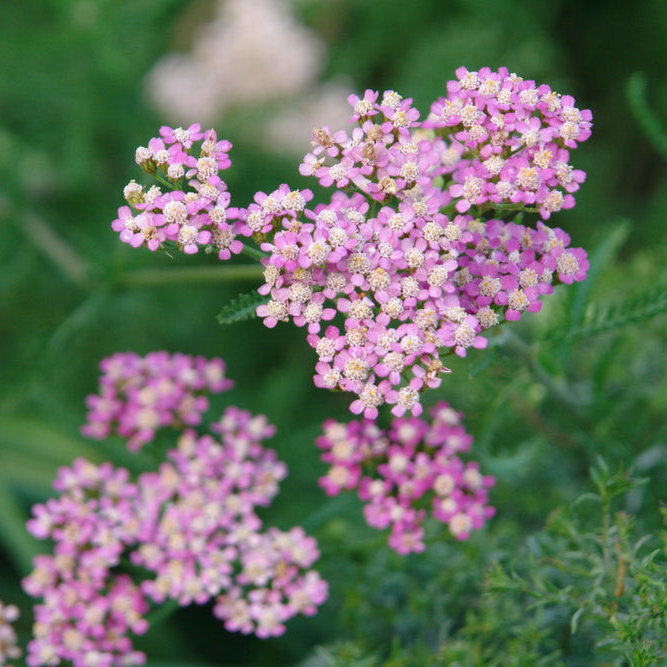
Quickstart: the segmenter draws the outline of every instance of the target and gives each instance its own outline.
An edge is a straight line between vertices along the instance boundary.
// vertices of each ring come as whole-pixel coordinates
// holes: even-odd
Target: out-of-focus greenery
[[[404,558],[389,552],[376,532],[366,527],[354,498],[326,499],[315,479],[324,471],[313,442],[325,417],[347,418],[347,397],[314,390],[311,379],[314,356],[300,332],[286,325],[269,332],[258,320],[220,326],[215,316],[239,292],[250,292],[257,283],[241,273],[233,282],[192,268],[218,266],[213,256],[175,257],[131,250],[110,229],[126,183],[137,176],[133,150],[154,135],[165,119],[145,101],[144,75],[165,51],[188,46],[194,26],[211,16],[210,2],[165,0],[11,0],[0,3],[0,566],[0,599],[21,605],[20,633],[29,636],[29,603],[18,584],[41,546],[22,529],[31,504],[47,497],[56,468],[79,456],[132,465],[118,442],[92,443],[80,437],[85,395],[95,390],[98,360],[122,349],[144,354],[157,349],[224,357],[238,386],[214,407],[230,403],[266,415],[279,429],[272,443],[291,471],[266,519],[283,528],[300,523],[319,539],[323,552],[320,568],[331,585],[331,598],[316,617],[294,619],[283,638],[264,641],[226,633],[206,609],[183,609],[136,643],[150,654],[149,665],[263,665],[338,666],[651,664],[633,650],[664,650],[664,591],[651,562],[641,565],[649,552],[628,552],[628,580],[613,620],[585,602],[598,590],[611,611],[616,582],[554,571],[572,553],[569,541],[621,528],[619,515],[604,514],[604,524],[582,525],[567,508],[582,494],[597,490],[588,473],[601,456],[610,470],[631,470],[648,481],[617,496],[615,509],[632,518],[633,532],[619,548],[630,550],[639,535],[659,533],[662,525],[658,509],[667,480],[667,354],[665,341],[667,294],[667,192],[663,127],[667,127],[667,8],[664,3],[526,2],[519,0],[298,0],[294,12],[326,41],[330,52],[322,77],[347,76],[358,88],[391,88],[413,98],[423,113],[458,67],[506,67],[575,97],[580,107],[594,110],[594,135],[572,158],[588,175],[573,209],[552,218],[592,255],[590,278],[581,284],[558,290],[539,313],[492,335],[489,348],[452,363],[453,372],[430,400],[446,399],[464,413],[482,469],[498,478],[491,496],[498,515],[466,544],[435,537],[425,553]],[[235,144],[227,182],[240,205],[284,182],[303,186],[295,161],[255,144],[239,110],[216,127]],[[633,637],[624,613],[640,617],[643,636]],[[539,591],[543,604],[527,610]],[[568,533],[554,536],[554,521]],[[572,615],[583,608],[572,634]],[[502,580],[513,568],[521,578]]]

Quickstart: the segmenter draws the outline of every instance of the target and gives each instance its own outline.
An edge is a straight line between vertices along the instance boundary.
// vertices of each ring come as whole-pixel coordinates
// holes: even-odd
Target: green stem
[[[146,619],[149,623],[151,627],[153,627],[173,615],[178,610],[180,606],[176,600],[168,600],[154,608],[147,614]]]
[[[156,170],[155,173],[152,174],[158,182],[171,190],[174,190],[180,187],[180,181],[176,184],[169,181],[162,177]]]
[[[251,247],[244,244],[243,249],[241,253],[258,261],[267,257],[268,255],[262,251]]]
[[[17,226],[27,235],[31,242],[49,258],[71,282],[80,287],[88,287],[92,273],[92,268],[90,264],[57,234],[53,230],[46,222],[34,213],[29,211],[12,211],[13,215],[16,219]]]
[[[362,542],[348,543],[344,545],[338,543],[335,547],[327,548],[321,549],[321,560],[332,558],[336,559],[341,557],[341,554],[350,555],[360,555],[374,553],[387,545],[387,533],[383,532],[375,538],[368,539]]]
[[[184,267],[161,269],[149,269],[124,272],[112,280],[114,285],[138,287],[150,287],[175,284],[208,283],[212,282],[253,280],[262,278],[262,267],[258,265],[247,265],[242,265]]]
[[[626,93],[629,104],[634,117],[647,139],[660,154],[663,159],[667,160],[667,136],[658,117],[649,106],[646,99],[646,79],[642,72],[636,72],[627,81]]]
[[[25,576],[30,572],[32,560],[39,552],[36,541],[29,535],[25,528],[27,518],[18,500],[9,489],[6,480],[1,480],[0,485],[0,513],[2,517],[0,521],[0,537],[10,559],[21,576]]]

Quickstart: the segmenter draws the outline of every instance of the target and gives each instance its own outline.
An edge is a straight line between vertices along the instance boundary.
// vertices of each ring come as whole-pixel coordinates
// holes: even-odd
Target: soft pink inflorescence
[[[8,667],[12,667],[6,660],[14,660],[20,658],[21,654],[21,650],[18,645],[18,641],[17,636],[12,624],[16,621],[19,615],[19,610],[15,605],[11,604],[6,605],[0,600],[0,665],[5,665]]]
[[[379,529],[390,529],[389,546],[401,554],[424,551],[424,524],[429,513],[426,508],[430,506],[430,515],[447,526],[454,537],[461,540],[467,539],[472,530],[479,529],[496,511],[487,504],[489,487],[494,484],[494,478],[481,474],[475,462],[464,463],[458,455],[469,450],[472,439],[461,424],[461,415],[443,401],[430,410],[430,421],[414,417],[393,419],[389,430],[382,429],[372,420],[353,421],[347,424],[329,420],[323,424],[323,433],[316,442],[323,451],[322,460],[330,465],[328,472],[319,481],[328,495],[336,495],[342,491],[355,489],[360,499],[365,502],[364,515],[368,524]]]
[[[228,390],[233,386],[233,382],[225,377],[225,364],[220,358],[208,359],[177,353],[172,355],[164,351],[157,351],[143,357],[131,352],[117,353],[100,361],[99,393],[90,395],[85,399],[88,407],[87,422],[82,428],[82,434],[95,439],[103,439],[114,433],[127,440],[129,450],[135,451],[153,439],[158,428],[169,426],[179,428],[198,425],[209,406],[208,393],[217,393]]]
[[[66,659],[75,667],[86,667],[91,664],[110,665],[139,665],[145,662],[144,654],[134,650],[129,635],[143,633],[149,628],[145,616],[148,610],[148,601],[129,576],[110,572],[119,564],[124,551],[137,541],[137,487],[129,481],[129,471],[104,463],[98,466],[78,458],[71,468],[60,468],[54,487],[61,495],[33,508],[33,517],[27,524],[29,532],[38,538],[54,540],[53,555],[38,555],[34,560],[34,570],[23,582],[24,589],[30,596],[42,598],[42,602],[34,607],[33,639],[28,644],[26,662],[30,667],[59,664]]]
[[[230,388],[223,360],[157,352],[143,357],[130,353],[113,355],[101,363],[100,395],[89,397],[89,421],[85,430],[96,439],[117,431],[134,450],[152,439],[158,426],[170,425],[180,431],[176,448],[169,450],[156,471],[140,473],[135,482],[127,469],[80,460],[60,469],[53,486],[60,495],[34,507],[27,528],[34,537],[53,541],[53,553],[35,557],[33,572],[22,581],[25,592],[43,600],[34,607],[35,623],[26,661],[30,667],[71,662],[74,667],[137,665],[145,663],[145,655],[133,648],[131,637],[147,631],[149,607],[173,600],[182,606],[214,602],[213,612],[229,630],[269,637],[283,634],[287,620],[298,614],[313,615],[328,596],[328,585],[311,566],[320,557],[316,541],[297,526],[288,531],[263,527],[255,508],[269,506],[288,470],[262,443],[276,431],[266,418],[231,406],[210,427],[213,434],[199,435],[192,426],[199,424],[208,405],[206,394]],[[137,418],[142,410],[149,411],[160,419]],[[126,575],[126,562],[133,566]]]
[[[36,538],[54,540],[53,554],[36,557],[33,571],[22,583],[27,593],[44,601],[35,607],[34,639],[29,643],[27,663],[35,666],[69,660],[77,667],[93,664],[135,665],[144,663],[145,655],[133,649],[130,636],[146,632],[149,604],[175,600],[180,605],[215,603],[214,612],[228,630],[268,637],[284,633],[286,620],[298,614],[312,615],[328,596],[327,583],[310,567],[320,557],[316,541],[297,526],[286,533],[275,528],[264,529],[254,509],[270,504],[288,470],[262,442],[276,430],[263,418],[231,406],[212,427],[218,437],[185,430],[156,472],[142,473],[134,483],[127,470],[104,463],[98,466],[78,458],[71,468],[61,468],[54,486],[62,495],[35,506],[27,528]],[[136,583],[127,575],[115,573],[123,558],[146,571],[146,578]]]
[[[570,153],[591,135],[592,112],[576,108],[574,99],[511,73],[507,69],[470,71],[462,67],[447,85],[447,95],[434,101],[424,122],[410,100],[391,90],[348,96],[355,128],[348,132],[324,126],[313,131],[313,150],[305,156],[298,170],[334,191],[326,201],[310,205],[314,193],[283,184],[271,193],[258,192],[248,208],[232,208],[226,188],[217,175],[204,179],[206,172],[193,166],[192,147],[176,137],[186,130],[165,130],[137,153],[137,160],[148,172],[159,173],[181,163],[192,190],[161,194],[130,184],[124,193],[139,215],[124,206],[113,226],[129,244],[159,248],[166,229],[186,253],[204,245],[225,260],[243,247],[238,237],[251,237],[267,255],[263,260],[265,281],[258,291],[268,299],[256,311],[268,328],[289,321],[307,329],[307,340],[317,353],[314,381],[318,387],[352,392],[351,412],[373,419],[385,403],[395,416],[421,414],[421,392],[439,385],[447,369],[441,359],[450,354],[465,356],[470,348],[486,347],[485,330],[541,309],[542,299],[558,284],[584,280],[589,265],[584,250],[569,247],[570,236],[545,224],[555,212],[572,207],[585,173],[570,165]],[[540,217],[534,228],[522,225],[511,217],[526,212]],[[178,225],[191,229],[189,246],[175,236]],[[216,207],[200,194],[211,188],[219,190]],[[187,131],[193,141],[201,134],[195,125]],[[178,215],[178,224],[162,219]]]
[[[230,167],[229,152],[232,144],[226,140],[218,140],[215,130],[202,131],[197,123],[187,129],[162,126],[159,138],[152,138],[146,147],[136,148],[135,160],[144,171],[157,177],[167,191],[156,185],[148,189],[132,180],[124,189],[124,195],[129,205],[118,208],[118,217],[112,223],[112,229],[120,234],[120,240],[134,247],[145,246],[154,251],[170,242],[188,255],[198,252],[200,245],[208,245],[218,251],[221,260],[241,252],[242,244],[226,221],[230,199],[226,184],[219,176],[219,172]]]

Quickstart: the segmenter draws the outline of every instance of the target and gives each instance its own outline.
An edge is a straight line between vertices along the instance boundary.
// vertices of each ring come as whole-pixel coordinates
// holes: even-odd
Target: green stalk
[[[27,575],[30,571],[33,558],[40,552],[35,540],[29,534],[25,528],[25,523],[28,518],[25,514],[18,501],[8,487],[7,483],[4,479],[0,481],[0,538],[10,558],[21,576]]]
[[[230,281],[243,281],[261,279],[263,267],[256,265],[228,265],[226,266],[210,266],[184,267],[161,269],[148,269],[125,272],[113,279],[112,284],[130,287],[152,287],[174,284],[206,283]]]
[[[23,231],[34,245],[47,256],[70,281],[79,287],[88,287],[92,273],[92,267],[85,259],[68,244],[40,217],[29,211],[18,212],[14,210],[13,215],[16,219],[17,226]]]
[[[262,251],[255,248],[250,247],[244,244],[243,249],[241,253],[257,261],[266,258],[268,255]],[[259,268],[263,270],[262,267],[257,267]]]
[[[581,422],[585,422],[585,416],[580,405],[573,396],[566,385],[560,383],[543,368],[534,352],[531,348],[514,330],[507,328],[504,332],[504,343],[522,358],[534,376],[547,390],[552,397],[559,403],[565,407]]]

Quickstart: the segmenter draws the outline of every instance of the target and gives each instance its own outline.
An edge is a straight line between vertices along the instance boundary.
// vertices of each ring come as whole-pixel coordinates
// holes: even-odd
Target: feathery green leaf
[[[220,324],[229,324],[254,318],[256,309],[260,305],[267,303],[268,297],[258,294],[256,291],[251,293],[241,294],[234,298],[230,303],[226,305],[218,315],[217,319]]]
[[[552,343],[564,340],[571,340],[598,335],[615,329],[647,320],[667,312],[667,280],[664,280],[649,289],[601,308],[592,304],[588,309],[581,324],[568,330],[560,330],[542,342]]]

